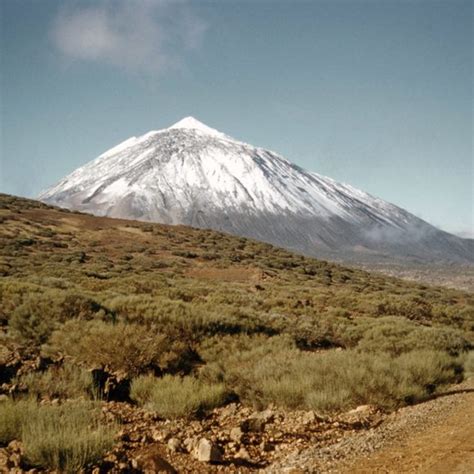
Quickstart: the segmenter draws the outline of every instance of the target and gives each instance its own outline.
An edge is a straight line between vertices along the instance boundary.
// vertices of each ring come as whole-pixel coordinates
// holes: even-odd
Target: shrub
[[[21,437],[21,432],[24,421],[29,419],[31,414],[36,407],[36,404],[31,400],[18,401],[16,402],[9,398],[9,399],[0,402],[0,444],[6,445],[7,444],[14,439],[19,440]]]
[[[166,418],[189,417],[211,409],[220,405],[224,402],[226,395],[226,391],[223,384],[214,384],[206,383],[190,376],[184,377],[166,375],[162,378],[158,378],[149,375],[139,377],[133,380],[131,387],[131,398],[147,408],[156,412],[161,416]]]
[[[90,372],[84,369],[70,363],[66,363],[59,367],[50,367],[47,371],[41,372],[30,372],[20,377],[15,381],[25,385],[29,394],[38,398],[43,397],[52,398],[67,398],[90,397],[93,393],[92,377]]]
[[[84,295],[56,290],[49,289],[43,293],[33,293],[23,298],[23,302],[13,310],[9,323],[10,329],[14,336],[21,341],[38,346],[45,343],[55,328],[61,323],[70,319],[78,319],[89,320],[94,318],[99,319],[113,319],[113,314],[94,300]]]
[[[354,350],[336,351],[332,350],[321,353],[302,352],[294,348],[283,346],[281,337],[255,340],[254,344],[240,347],[229,343],[225,352],[226,341],[208,348],[203,345],[200,352],[209,363],[202,371],[202,376],[211,381],[222,381],[246,403],[263,404],[274,403],[291,409],[308,408],[324,411],[341,410],[354,405],[369,403],[388,408],[414,402],[426,398],[439,386],[459,380],[461,369],[448,354],[438,351],[412,351],[396,356],[387,352],[365,353]]]
[[[34,465],[69,473],[76,473],[98,460],[112,447],[115,434],[117,430],[116,426],[111,424],[105,425],[100,422],[100,411],[96,409],[94,404],[82,402],[80,403],[69,403],[59,406],[40,406],[22,427],[22,439],[27,459]]]
[[[133,324],[118,323],[114,324],[98,321],[69,321],[51,335],[49,344],[44,347],[44,353],[51,356],[64,355],[70,356],[77,362],[83,363],[91,368],[102,367],[112,371],[120,371],[132,376],[151,371],[161,372],[178,370],[186,365],[192,356],[186,346],[178,342],[171,342],[168,337],[144,326]]]
[[[33,295],[14,310],[9,320],[9,328],[15,338],[23,342],[38,346],[46,342],[54,328],[57,320],[56,315],[51,315],[51,301],[39,295]]]
[[[469,349],[471,345],[462,334],[459,330],[447,328],[420,327],[414,323],[403,318],[387,317],[372,321],[366,325],[360,325],[357,329],[361,334],[361,338],[357,346],[358,349],[365,352],[387,352],[393,355],[399,355],[414,350],[423,350],[430,349],[443,351],[455,356]]]
[[[464,369],[466,373],[470,375],[474,375],[474,351],[471,351],[465,355],[464,358]]]

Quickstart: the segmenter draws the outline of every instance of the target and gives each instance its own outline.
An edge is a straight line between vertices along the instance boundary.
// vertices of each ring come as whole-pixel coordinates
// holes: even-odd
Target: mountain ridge
[[[181,224],[214,229],[261,240],[311,255],[324,256],[324,252],[353,253],[358,255],[375,254],[403,258],[473,261],[474,244],[439,230],[403,209],[351,186],[303,169],[274,152],[236,140],[189,116],[168,128],[149,132],[139,137],[131,137],[70,174],[38,197],[44,202],[103,216],[129,218],[171,224]]]

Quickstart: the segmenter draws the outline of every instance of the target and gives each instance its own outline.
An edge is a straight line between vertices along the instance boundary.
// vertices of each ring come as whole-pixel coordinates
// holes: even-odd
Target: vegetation
[[[133,380],[131,388],[131,396],[133,400],[156,412],[161,416],[166,418],[189,417],[206,411],[221,405],[225,400],[226,394],[226,390],[224,385],[220,383],[207,383],[190,376],[185,377],[166,375],[161,378],[157,378],[152,376],[141,376]]]
[[[26,456],[32,464],[55,469],[61,472],[76,473],[82,468],[100,459],[113,444],[114,437],[117,430],[115,426],[110,424],[104,424],[100,422],[99,413],[86,403],[76,403],[71,405],[40,407],[31,420],[24,424],[22,431],[22,440],[24,444]]]
[[[15,383],[26,387],[28,394],[38,399],[64,399],[89,398],[94,395],[94,387],[91,372],[81,367],[68,363],[58,366],[51,366],[47,371],[30,372],[16,378]]]
[[[0,195],[0,311],[1,345],[23,351],[32,360],[40,355],[45,363],[17,377],[18,385],[36,398],[65,400],[91,397],[90,369],[102,369],[132,379],[131,395],[134,400],[166,417],[193,416],[225,402],[228,392],[246,404],[276,404],[290,408],[312,408],[322,411],[340,411],[366,402],[389,409],[426,398],[437,389],[462,377],[462,359],[466,368],[473,366],[466,354],[474,345],[474,295],[457,290],[429,287],[301,256],[255,241],[211,231],[103,218],[51,208],[36,202]],[[9,404],[1,406],[10,420],[1,440],[18,436],[19,419]],[[29,432],[31,459],[59,467],[60,454],[39,461],[40,449],[32,448],[34,431]],[[80,452],[89,453],[86,442]],[[72,459],[67,465],[78,466]]]
[[[20,439],[22,431],[22,428],[26,420],[30,419],[31,415],[36,411],[36,404],[30,400],[24,400],[16,402],[9,398],[9,399],[0,402],[0,445],[6,445],[14,439]]]

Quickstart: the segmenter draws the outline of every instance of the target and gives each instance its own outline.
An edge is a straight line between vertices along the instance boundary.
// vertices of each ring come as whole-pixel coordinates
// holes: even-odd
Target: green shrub
[[[474,376],[474,351],[471,351],[464,355],[464,369],[466,373],[470,376]]]
[[[31,400],[18,401],[16,402],[9,398],[9,399],[0,402],[0,444],[5,445],[14,439],[19,440],[21,437],[21,432],[24,422],[28,420],[36,408],[36,404]]]
[[[20,341],[38,346],[45,343],[55,328],[61,323],[71,319],[89,320],[94,319],[113,319],[113,314],[107,309],[89,297],[75,293],[49,289],[42,293],[32,293],[24,297],[21,304],[14,309],[9,320],[9,326],[13,335]]]
[[[9,319],[9,328],[14,337],[20,341],[31,344],[35,346],[39,346],[47,341],[57,322],[57,314],[52,315],[52,302],[40,295],[30,295],[32,296],[15,309]]]
[[[51,399],[56,398],[68,398],[89,397],[93,395],[93,383],[91,373],[84,369],[70,363],[66,363],[59,367],[51,367],[47,370],[43,372],[31,372],[19,377],[15,382],[25,385],[29,394],[38,398],[46,397]]]
[[[459,380],[461,368],[449,354],[438,351],[412,351],[396,356],[386,352],[364,353],[355,350],[327,351],[320,353],[302,352],[284,343],[284,338],[274,337],[266,340],[259,338],[243,338],[240,346],[224,340],[220,343],[210,340],[200,348],[202,356],[209,363],[203,368],[201,376],[209,382],[224,382],[228,388],[236,393],[244,403],[263,404],[273,403],[292,409],[310,408],[323,411],[340,410],[360,404],[369,403],[388,408],[414,402],[426,398],[439,386]]]
[[[361,334],[357,347],[360,351],[367,352],[387,352],[393,355],[399,355],[414,350],[424,350],[429,349],[443,351],[455,356],[469,349],[471,345],[459,330],[448,328],[423,327],[416,324],[403,318],[387,317],[371,321],[367,324],[358,326],[356,330]]]
[[[68,473],[75,473],[97,461],[112,447],[115,434],[117,430],[116,426],[111,424],[106,425],[100,422],[100,410],[96,409],[94,404],[83,402],[56,406],[40,406],[22,427],[22,439],[27,459],[31,464]]]
[[[210,384],[199,380],[191,376],[183,377],[168,375],[158,378],[149,375],[138,377],[132,381],[131,390],[131,398],[147,408],[156,412],[161,416],[166,418],[189,417],[216,407],[220,405],[225,401],[226,391],[223,384]]]
[[[65,355],[71,357],[77,362],[82,363],[91,368],[102,367],[112,371],[120,371],[132,376],[151,371],[161,372],[178,370],[186,364],[191,356],[187,347],[182,343],[170,341],[168,337],[142,325],[120,323],[114,324],[101,321],[68,321],[51,335],[48,345],[44,347],[44,354],[52,356]]]

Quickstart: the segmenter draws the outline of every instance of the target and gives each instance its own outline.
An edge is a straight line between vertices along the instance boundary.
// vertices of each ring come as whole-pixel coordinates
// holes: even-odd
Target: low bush
[[[114,316],[109,310],[90,298],[82,294],[54,289],[48,289],[42,293],[31,293],[22,297],[22,302],[12,312],[9,322],[9,328],[14,337],[22,342],[38,346],[45,343],[54,329],[58,327],[60,323],[73,319],[87,320],[96,319],[112,320]]]
[[[120,323],[114,324],[101,321],[68,321],[52,334],[49,342],[43,349],[44,354],[50,356],[67,355],[77,362],[83,363],[90,368],[102,367],[112,371],[120,371],[132,376],[151,371],[157,372],[176,371],[186,367],[193,355],[183,343],[173,342],[166,336],[159,333],[154,329],[139,325]]]
[[[360,337],[357,347],[360,351],[367,352],[387,352],[393,355],[399,355],[414,350],[425,350],[429,349],[443,351],[453,356],[456,356],[468,350],[472,346],[469,342],[463,335],[461,331],[449,328],[441,328],[420,326],[404,318],[394,317],[386,317],[370,321],[365,324],[361,324],[354,329],[359,333]]]
[[[208,363],[203,369],[201,376],[209,382],[222,382],[246,403],[266,405],[272,403],[292,409],[304,408],[325,411],[339,410],[368,403],[387,408],[391,408],[425,399],[440,386],[460,380],[462,368],[454,359],[444,352],[428,350],[407,352],[397,356],[387,352],[365,353],[355,350],[332,350],[319,353],[303,352],[284,345],[281,337],[258,341],[254,339],[254,343],[240,346],[229,344],[225,351],[225,343],[201,347],[201,354]]]
[[[0,445],[6,445],[13,440],[19,440],[21,437],[21,431],[25,420],[28,420],[36,408],[36,404],[32,400],[16,401],[16,402],[9,398],[9,399],[0,402]]]
[[[464,369],[466,373],[470,376],[474,376],[474,351],[470,351],[469,353],[465,354],[464,361]]]
[[[92,377],[90,372],[82,368],[69,363],[66,363],[59,367],[51,367],[47,370],[43,372],[31,372],[17,378],[15,382],[26,386],[29,395],[39,398],[47,398],[51,399],[56,398],[76,398],[83,397],[87,398],[93,396],[93,384]]]
[[[24,447],[26,457],[31,464],[67,473],[75,473],[80,471],[101,458],[112,446],[117,429],[116,425],[100,423],[100,412],[93,403],[77,402],[56,406],[39,406],[27,422],[23,424],[21,437]]]
[[[158,378],[149,375],[139,377],[133,380],[131,387],[131,398],[140,404],[166,418],[189,417],[207,411],[220,405],[225,401],[226,395],[226,391],[223,384],[215,383],[207,383],[190,376],[184,377],[166,375],[162,378]]]
[[[48,298],[43,297],[43,295],[33,295],[24,302],[13,311],[9,321],[9,330],[14,337],[21,342],[32,344],[34,346],[39,346],[47,341],[57,322],[57,314],[53,314],[52,303]]]

